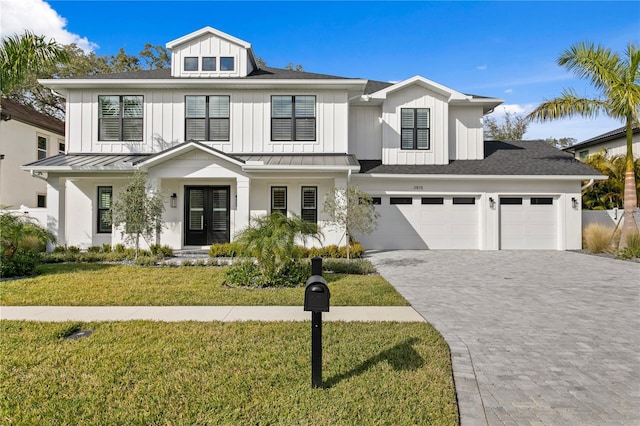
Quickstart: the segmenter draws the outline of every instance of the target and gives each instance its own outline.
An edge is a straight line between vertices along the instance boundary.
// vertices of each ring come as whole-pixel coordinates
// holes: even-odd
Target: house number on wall
[[[423,186],[421,185],[414,185],[413,188],[415,190],[423,190]]]

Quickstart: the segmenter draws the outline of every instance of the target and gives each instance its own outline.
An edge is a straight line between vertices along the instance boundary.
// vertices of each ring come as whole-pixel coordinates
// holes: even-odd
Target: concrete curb
[[[24,307],[2,306],[0,310],[0,320],[21,320],[51,322],[74,321],[112,321],[145,320],[170,322],[187,321],[221,321],[225,322],[240,321],[309,321],[311,313],[303,311],[302,306],[115,306],[111,307],[95,306],[28,306]],[[401,322],[425,322],[424,318],[411,307],[403,306],[336,306],[322,316],[325,321],[343,321],[374,322],[378,321]]]

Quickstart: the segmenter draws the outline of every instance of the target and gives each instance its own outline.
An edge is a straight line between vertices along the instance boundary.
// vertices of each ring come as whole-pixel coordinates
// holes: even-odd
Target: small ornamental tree
[[[135,244],[136,259],[140,245],[140,238],[144,238],[151,246],[151,238],[159,236],[163,226],[162,217],[165,209],[161,194],[148,184],[145,172],[136,171],[122,191],[116,194],[112,204],[112,222],[115,227],[121,226],[126,242]]]
[[[350,259],[350,248],[351,238],[354,233],[369,234],[373,232],[377,226],[377,219],[381,216],[375,210],[373,203],[372,197],[355,186],[349,186],[346,188],[334,188],[334,190],[326,194],[323,207],[323,212],[329,216],[328,223],[333,226],[345,230],[346,241],[347,259]]]

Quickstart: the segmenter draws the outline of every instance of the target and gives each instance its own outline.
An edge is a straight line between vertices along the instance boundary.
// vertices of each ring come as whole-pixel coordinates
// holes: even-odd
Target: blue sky
[[[587,83],[575,79],[554,62],[561,52],[577,41],[590,40],[621,52],[630,41],[640,42],[640,2],[522,2],[494,1],[382,2],[307,2],[119,1],[80,1],[0,0],[2,36],[25,27],[53,37],[62,42],[75,41],[98,54],[115,54],[122,46],[129,54],[138,53],[147,42],[160,45],[208,25],[251,43],[256,54],[264,59],[269,66],[283,67],[290,62],[303,65],[305,71],[396,82],[418,74],[461,92],[502,98],[506,102],[493,113],[498,117],[506,111],[527,113],[544,99],[559,95],[563,87],[572,87],[585,96],[595,93]],[[619,122],[604,118],[596,120],[577,119],[530,125],[526,138],[573,137],[580,141],[621,126]]]

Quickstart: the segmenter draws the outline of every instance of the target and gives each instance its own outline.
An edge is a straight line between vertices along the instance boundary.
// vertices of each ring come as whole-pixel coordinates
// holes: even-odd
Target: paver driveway
[[[491,424],[606,425],[611,424],[640,425],[640,264],[570,252],[548,251],[391,251],[370,253],[370,258],[380,272],[450,342],[463,424]]]

